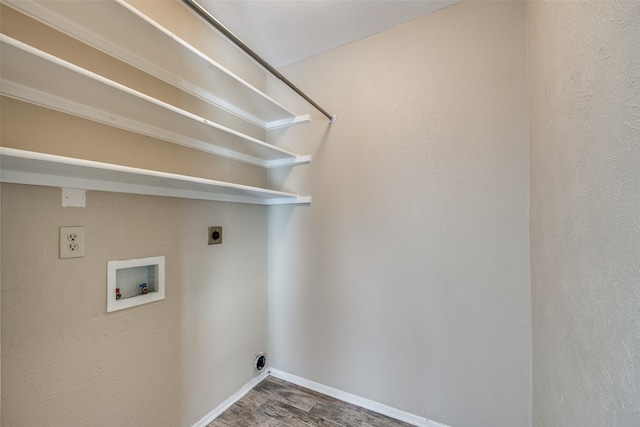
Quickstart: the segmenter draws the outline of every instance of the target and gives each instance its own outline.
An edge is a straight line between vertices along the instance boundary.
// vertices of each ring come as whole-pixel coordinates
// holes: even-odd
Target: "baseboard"
[[[191,427],[205,427],[220,415],[244,396],[269,375],[269,371],[267,368],[259,375],[248,382],[239,390],[207,414],[200,420]]]
[[[415,426],[424,427],[450,427],[440,423],[382,404],[318,383],[275,369],[271,368],[269,373],[275,377],[300,386],[361,407]]]

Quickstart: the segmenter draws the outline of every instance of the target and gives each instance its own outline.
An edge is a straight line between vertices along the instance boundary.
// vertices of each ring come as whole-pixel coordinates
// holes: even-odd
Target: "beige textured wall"
[[[637,1],[595,2],[532,2],[528,4],[531,140],[531,251],[533,334],[533,418],[535,426],[638,426],[640,421],[640,77],[640,5]]]
[[[2,426],[191,426],[255,375],[252,365],[255,354],[267,347],[266,306],[266,208],[259,206],[97,192],[87,192],[87,208],[62,208],[60,189],[2,184]],[[109,260],[138,258],[159,255],[166,256],[166,300],[106,314],[106,267]],[[58,260],[58,226],[84,225],[86,233],[86,254],[85,258]],[[220,246],[207,246],[206,231],[208,225],[224,226],[224,243]]]
[[[464,2],[391,30],[287,67],[284,73],[339,119],[331,127],[316,111],[311,126],[289,128],[271,136],[276,142],[314,155],[311,165],[273,172],[273,183],[313,195],[313,204],[303,208],[269,207],[269,290],[270,345],[273,367],[454,427],[509,427],[530,425],[530,294],[528,228],[528,143],[525,4],[520,2]],[[274,80],[268,90],[278,98],[288,92]]]
[[[1,224],[2,426],[192,426],[256,375],[252,365],[255,355],[267,347],[267,305],[266,208],[259,206],[97,192],[87,192],[87,208],[61,208],[61,189],[3,184],[1,188]],[[1,142],[5,146],[262,186],[266,184],[266,170],[3,97],[1,101]],[[2,32],[177,106],[237,128],[238,119],[149,76],[2,6]],[[166,297],[164,301],[106,314],[106,267],[109,260],[156,256],[166,256]],[[68,224],[86,227],[86,256],[80,259],[58,260],[58,227]],[[224,226],[223,246],[207,246],[206,231],[209,225]],[[264,139],[264,130],[241,124],[239,130]],[[151,2],[146,6],[169,7],[167,2]]]

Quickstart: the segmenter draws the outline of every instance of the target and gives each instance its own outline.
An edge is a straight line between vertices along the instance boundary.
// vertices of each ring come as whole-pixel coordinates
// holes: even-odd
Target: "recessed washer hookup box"
[[[161,300],[165,298],[165,273],[164,269],[165,261],[165,256],[156,256],[147,258],[109,261],[107,271],[107,313]]]

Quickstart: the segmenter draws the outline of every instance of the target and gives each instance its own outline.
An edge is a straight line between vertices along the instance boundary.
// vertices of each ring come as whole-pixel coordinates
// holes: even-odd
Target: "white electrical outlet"
[[[60,258],[70,258],[85,257],[85,234],[84,227],[60,227],[60,237],[59,241],[60,245]]]

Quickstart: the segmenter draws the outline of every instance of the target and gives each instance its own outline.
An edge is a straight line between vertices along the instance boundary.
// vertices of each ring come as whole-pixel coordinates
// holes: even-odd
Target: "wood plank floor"
[[[390,418],[362,408],[269,376],[240,400],[206,427],[247,427],[251,426],[280,427],[310,426],[335,427],[411,427],[411,425]]]

